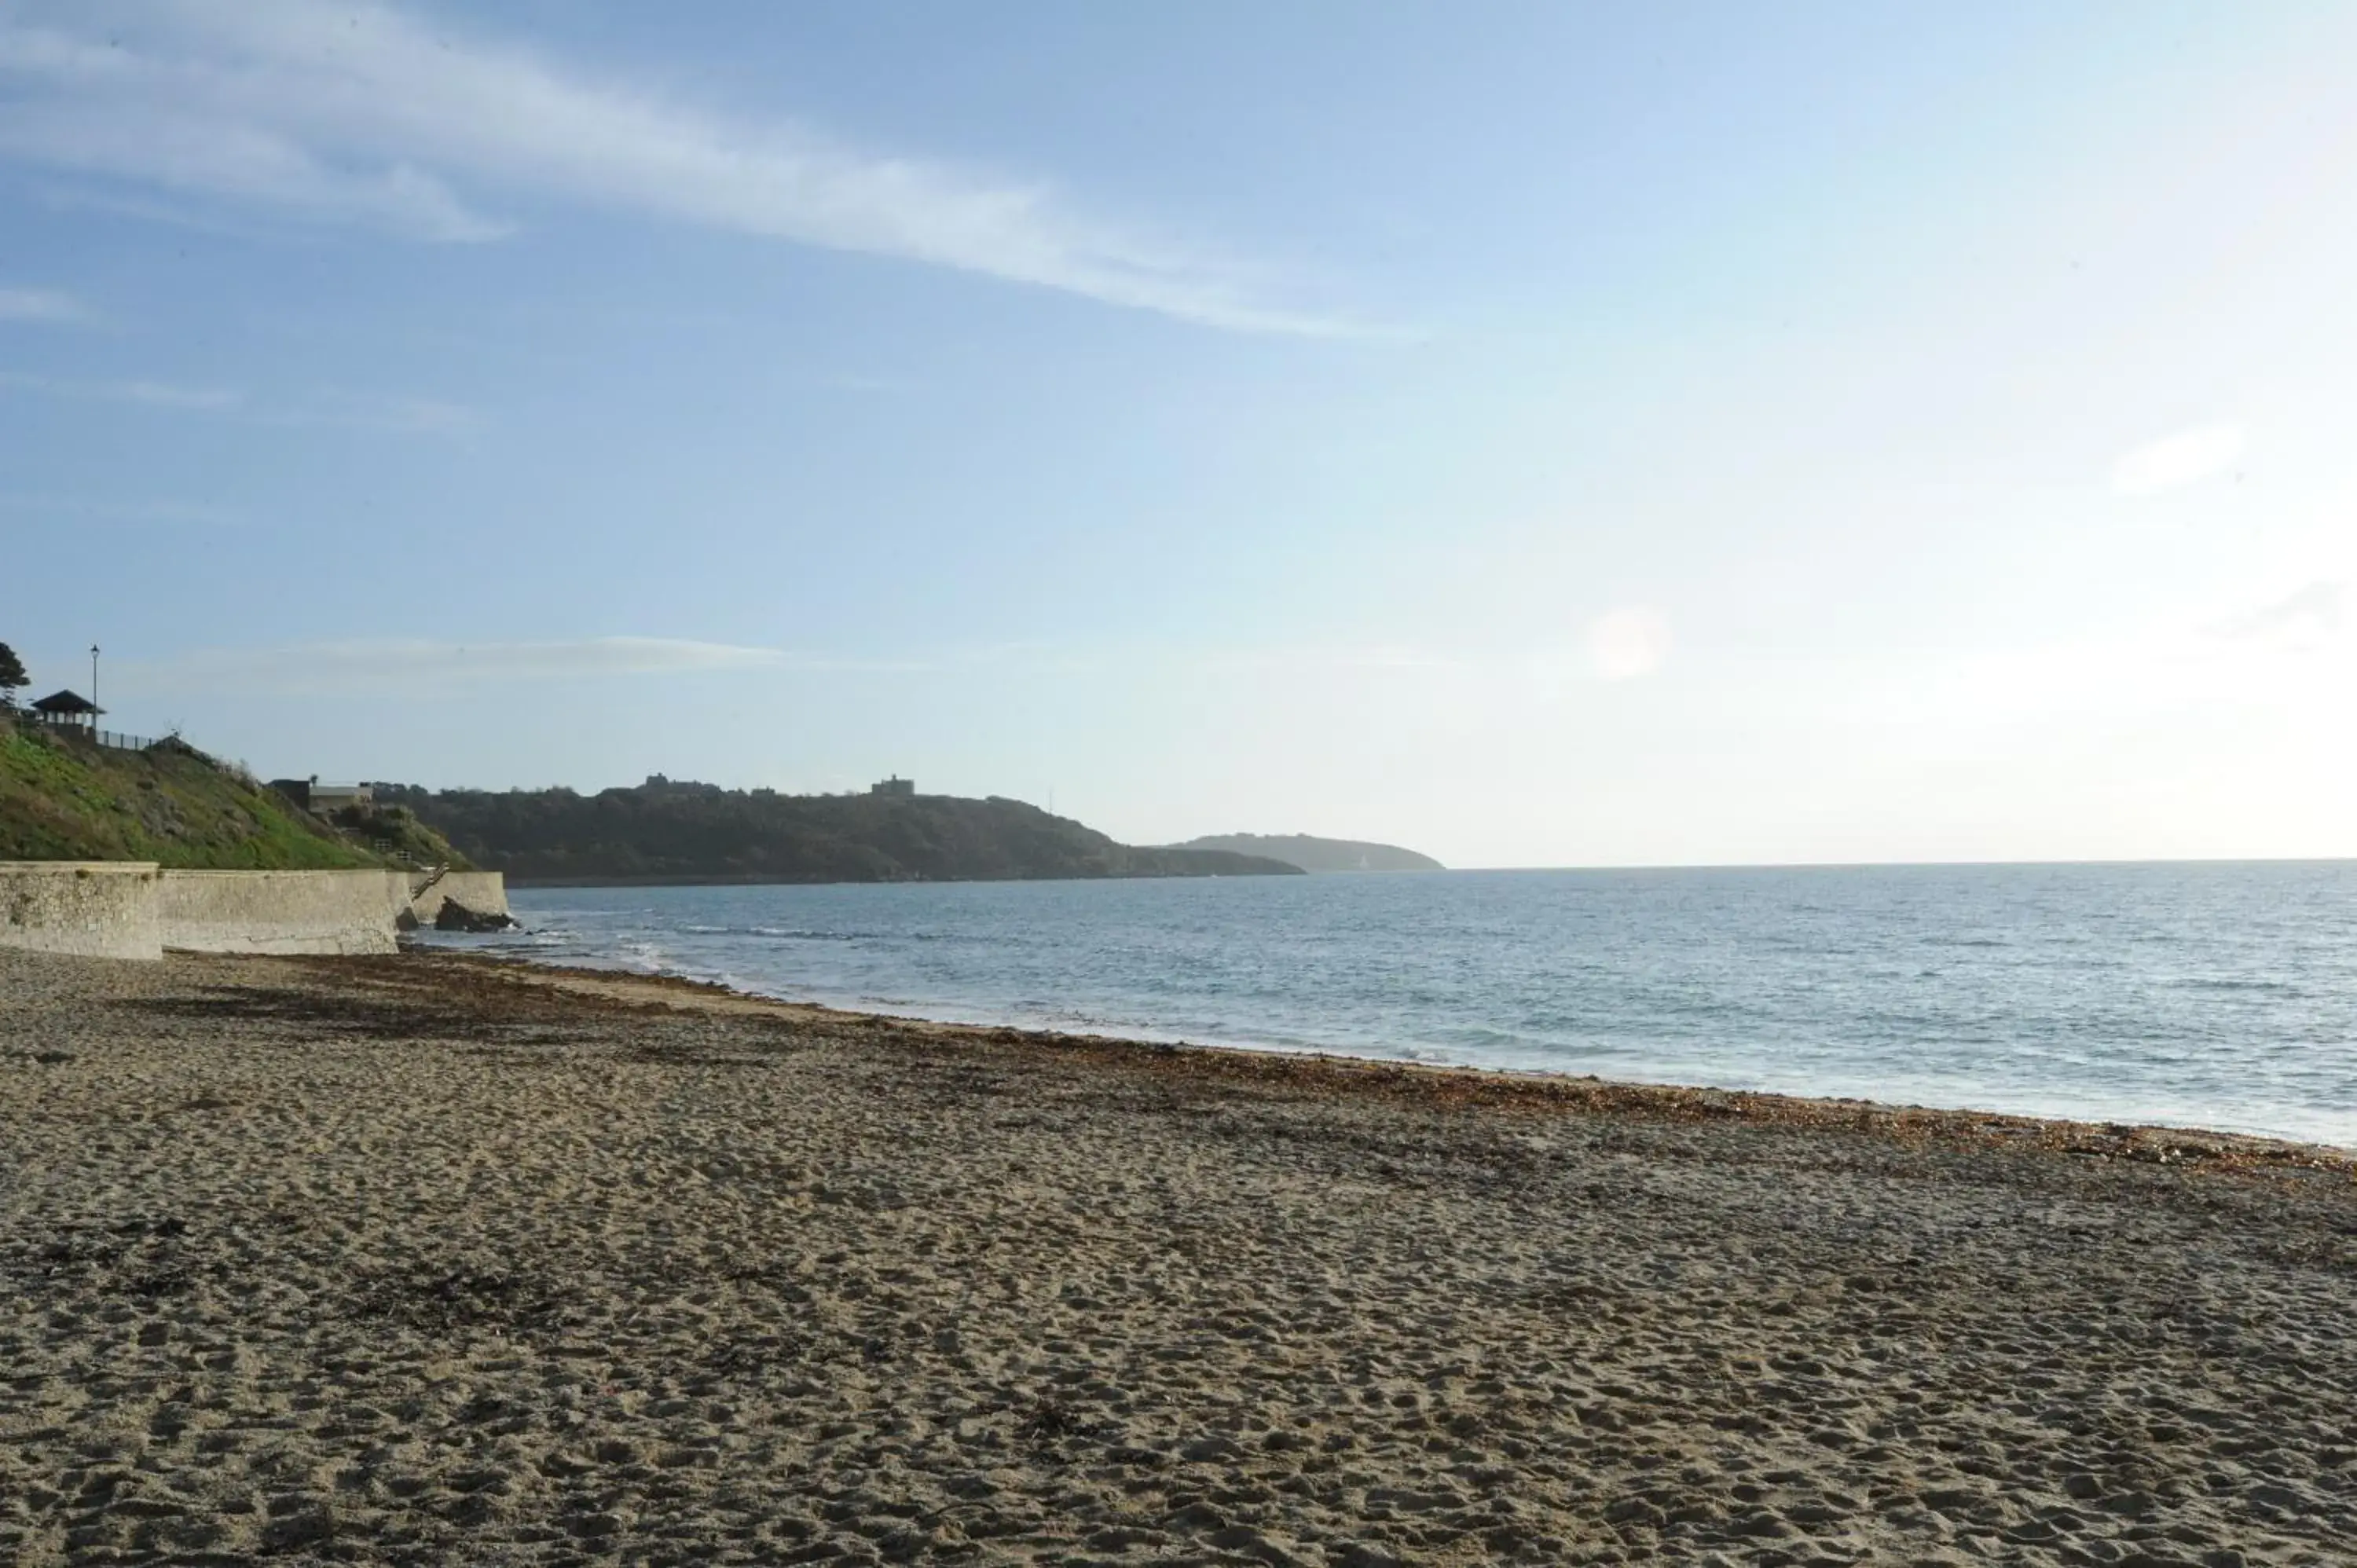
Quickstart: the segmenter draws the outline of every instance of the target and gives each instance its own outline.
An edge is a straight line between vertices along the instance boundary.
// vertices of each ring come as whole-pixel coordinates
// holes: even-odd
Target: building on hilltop
[[[322,784],[315,774],[307,779],[283,779],[271,780],[269,787],[302,809],[323,815],[349,808],[372,806],[373,791],[368,784]]]
[[[30,704],[39,722],[58,726],[95,730],[95,720],[105,712],[90,701],[69,690],[62,690]]]
[[[896,775],[871,785],[870,794],[875,796],[912,797],[916,793],[913,780],[901,779]]]

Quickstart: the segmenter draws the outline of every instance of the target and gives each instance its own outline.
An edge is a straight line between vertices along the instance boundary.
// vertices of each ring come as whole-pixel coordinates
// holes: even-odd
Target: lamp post
[[[91,703],[93,711],[91,717],[93,734],[97,733],[99,717],[98,663],[101,649],[94,642],[90,650],[92,663]]]

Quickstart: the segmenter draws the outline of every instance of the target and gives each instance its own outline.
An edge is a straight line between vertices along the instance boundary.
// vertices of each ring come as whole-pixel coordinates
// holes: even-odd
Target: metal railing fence
[[[81,738],[109,748],[137,751],[147,749],[159,743],[156,738],[97,728],[79,724],[49,721],[21,708],[11,712],[0,709],[0,725],[13,720],[19,725],[50,734]]]

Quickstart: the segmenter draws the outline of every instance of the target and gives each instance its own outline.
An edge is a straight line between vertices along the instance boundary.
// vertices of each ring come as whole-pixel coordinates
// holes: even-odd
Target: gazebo
[[[90,701],[69,690],[62,690],[29,704],[42,723],[63,727],[76,727],[95,730],[97,719],[104,711]]]

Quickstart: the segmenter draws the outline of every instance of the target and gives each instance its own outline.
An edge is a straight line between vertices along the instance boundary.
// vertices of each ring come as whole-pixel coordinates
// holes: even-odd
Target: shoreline
[[[2201,1126],[2088,1121],[1958,1107],[1933,1107],[1865,1099],[1618,1079],[1532,1069],[1409,1061],[1318,1048],[1178,1040],[942,1019],[791,1000],[682,974],[547,961],[529,957],[415,943],[403,952],[595,983],[630,982],[717,1001],[975,1040],[1148,1052],[1181,1051],[1254,1063],[1274,1060],[1320,1064],[1351,1083],[1468,1079],[1467,1101],[1654,1116],[1667,1121],[1717,1118],[1766,1124],[1868,1130],[1979,1147],[1996,1140],[2090,1155],[2156,1162],[2261,1164],[2357,1173],[2357,1148]]]

